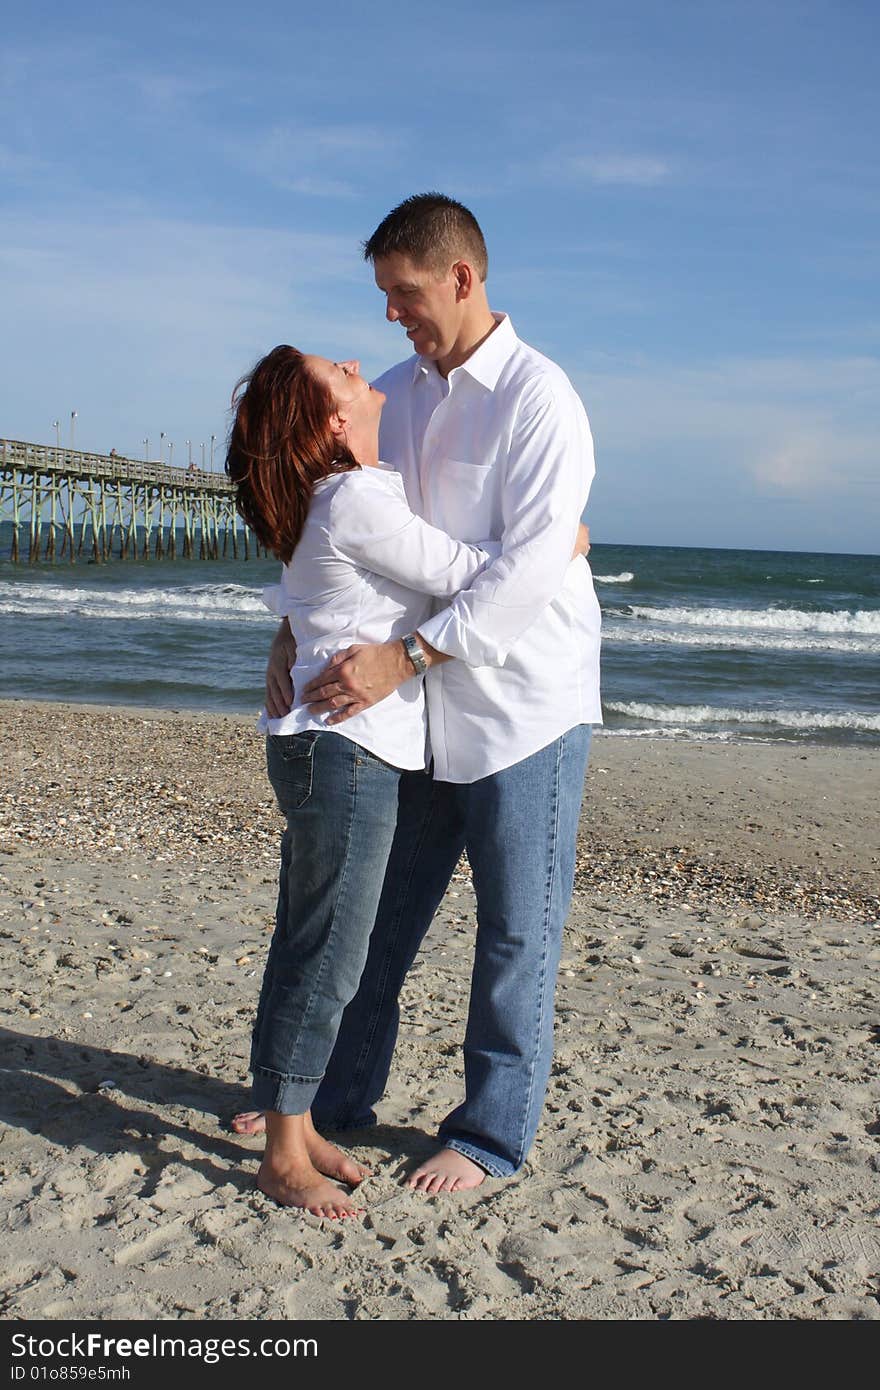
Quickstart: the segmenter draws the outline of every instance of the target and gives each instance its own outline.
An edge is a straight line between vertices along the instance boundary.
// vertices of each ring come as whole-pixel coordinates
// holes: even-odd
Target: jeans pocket
[[[268,735],[266,749],[268,774],[280,808],[283,813],[301,808],[311,795],[312,788],[314,753],[317,731],[307,731],[291,735]]]

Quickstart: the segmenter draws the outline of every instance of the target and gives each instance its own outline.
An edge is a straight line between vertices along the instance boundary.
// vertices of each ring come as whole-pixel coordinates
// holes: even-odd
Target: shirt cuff
[[[500,667],[505,664],[510,645],[502,646],[491,638],[482,636],[463,623],[453,608],[449,608],[420,624],[418,630],[425,641],[448,656],[462,660],[466,664],[473,667],[487,666]]]

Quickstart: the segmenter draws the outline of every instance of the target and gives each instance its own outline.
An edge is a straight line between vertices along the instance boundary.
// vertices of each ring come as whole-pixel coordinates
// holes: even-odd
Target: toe
[[[265,1129],[265,1121],[262,1112],[240,1112],[234,1116],[231,1122],[231,1128],[238,1133],[248,1135],[263,1133]]]
[[[358,1164],[351,1161],[341,1163],[335,1176],[354,1187],[362,1182],[365,1178],[371,1175],[371,1168]]]
[[[436,1172],[428,1170],[419,1174],[415,1183],[413,1184],[416,1189],[428,1195],[432,1195],[436,1189],[436,1185],[440,1177]]]

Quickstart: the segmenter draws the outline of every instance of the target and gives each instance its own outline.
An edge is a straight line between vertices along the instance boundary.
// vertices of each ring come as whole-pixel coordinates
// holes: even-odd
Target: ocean
[[[606,735],[710,740],[760,739],[872,745],[880,743],[880,556],[658,547],[595,545],[589,557],[603,613],[603,699]],[[195,560],[19,565],[0,558],[0,696],[251,713],[260,708],[266,652],[275,621],[260,602],[261,587],[276,580],[278,564],[268,559],[211,562]],[[8,554],[5,536],[0,536],[0,557]]]

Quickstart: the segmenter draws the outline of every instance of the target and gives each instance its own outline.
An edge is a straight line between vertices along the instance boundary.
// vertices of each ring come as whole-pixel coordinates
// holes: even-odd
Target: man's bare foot
[[[486,1175],[485,1170],[456,1150],[444,1148],[418,1167],[407,1180],[407,1186],[431,1195],[443,1192],[453,1192],[476,1188],[483,1182]]]
[[[306,1146],[312,1163],[320,1174],[338,1179],[351,1186],[356,1186],[373,1171],[369,1167],[355,1162],[334,1145],[317,1133],[308,1113],[304,1116]],[[231,1124],[236,1133],[254,1136],[265,1133],[266,1128],[265,1113],[261,1112],[241,1112],[234,1116]]]
[[[353,1200],[325,1178],[309,1163],[278,1167],[264,1159],[257,1176],[257,1186],[262,1192],[282,1205],[302,1208],[317,1216],[333,1220],[360,1216],[364,1209],[356,1205]]]

